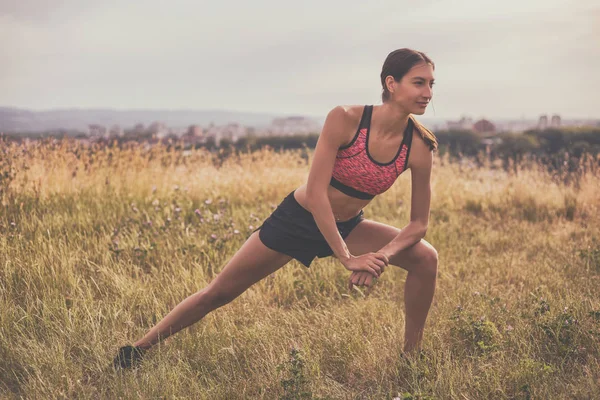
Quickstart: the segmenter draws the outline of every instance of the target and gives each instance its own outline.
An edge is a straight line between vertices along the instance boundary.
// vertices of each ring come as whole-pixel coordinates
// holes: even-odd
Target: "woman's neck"
[[[383,138],[396,136],[397,135],[402,135],[408,123],[410,113],[408,113],[398,106],[387,102],[379,106],[375,106],[373,112],[373,116],[377,115],[376,118],[371,119],[375,122],[371,127],[375,132],[376,130],[378,136]]]

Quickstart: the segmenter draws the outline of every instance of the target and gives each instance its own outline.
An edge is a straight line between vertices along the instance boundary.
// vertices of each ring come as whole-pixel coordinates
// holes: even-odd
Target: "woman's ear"
[[[386,87],[390,93],[394,93],[396,86],[396,82],[393,76],[389,75],[385,78]]]

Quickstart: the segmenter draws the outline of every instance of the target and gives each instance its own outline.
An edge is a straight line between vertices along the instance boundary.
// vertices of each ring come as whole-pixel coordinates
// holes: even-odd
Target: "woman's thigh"
[[[207,289],[218,297],[235,298],[252,285],[278,270],[290,261],[291,257],[287,255],[273,250],[265,246],[259,238],[259,231],[255,231],[227,263],[223,269],[210,284]]]
[[[395,227],[371,220],[365,219],[355,227],[345,239],[346,244],[351,254],[356,256],[371,252],[377,252],[391,241],[400,233],[401,229]],[[419,267],[429,260],[433,259],[437,259],[437,253],[433,246],[423,239],[406,249],[399,252],[390,258],[390,264],[400,267],[408,271],[412,271]]]

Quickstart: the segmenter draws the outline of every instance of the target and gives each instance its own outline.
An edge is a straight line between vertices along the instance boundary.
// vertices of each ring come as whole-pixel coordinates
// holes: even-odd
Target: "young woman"
[[[350,272],[349,285],[370,286],[389,264],[403,268],[408,271],[405,287],[405,333],[404,352],[410,352],[420,348],[425,323],[435,290],[438,261],[436,250],[423,238],[427,230],[430,206],[430,180],[433,150],[437,149],[437,141],[433,134],[414,119],[411,114],[423,114],[432,96],[434,64],[424,53],[405,48],[391,52],[384,62],[381,74],[382,106],[337,106],[329,112],[317,144],[307,183],[291,192],[265,221],[248,239],[209,285],[181,302],[142,338],[132,345],[120,348],[114,363],[115,368],[129,368],[143,357],[144,352],[159,341],[197,322],[210,312],[232,301],[252,285],[283,267],[293,258],[309,267],[313,259],[334,255]],[[363,209],[377,195],[385,192],[406,169],[410,169],[412,186],[410,223],[401,229],[363,218]]]

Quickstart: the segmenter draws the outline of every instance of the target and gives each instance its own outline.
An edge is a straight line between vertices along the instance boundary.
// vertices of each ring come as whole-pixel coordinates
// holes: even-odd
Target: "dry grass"
[[[188,330],[178,334],[150,352],[140,370],[117,374],[107,368],[118,347],[139,337],[183,298],[205,286],[284,196],[305,181],[308,169],[306,153],[262,151],[224,160],[202,151],[187,153],[138,147],[122,150],[78,147],[72,141],[23,146],[0,144],[0,393],[3,398],[30,398],[369,399],[411,398],[415,399],[600,398],[600,178],[596,160],[584,161],[578,177],[546,173],[539,165],[517,165],[509,174],[489,165],[483,168],[436,158],[430,228],[426,237],[440,252],[440,268],[437,292],[427,325],[424,357],[412,363],[399,357],[403,334],[403,269],[387,270],[370,295],[346,290],[347,271],[333,258],[317,260],[309,271],[294,261]],[[410,180],[407,174],[364,210],[367,218],[402,227],[409,216]]]

